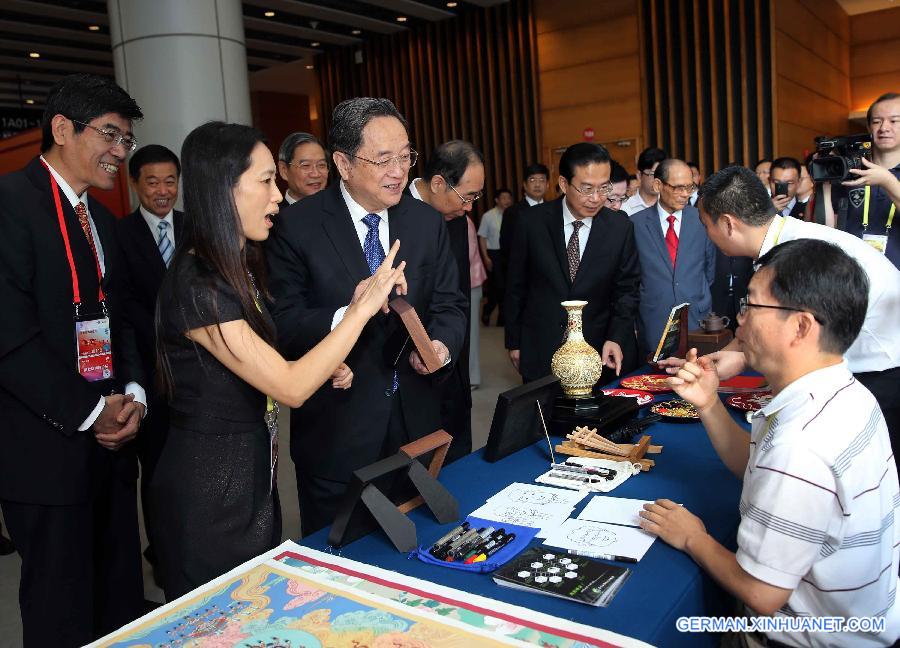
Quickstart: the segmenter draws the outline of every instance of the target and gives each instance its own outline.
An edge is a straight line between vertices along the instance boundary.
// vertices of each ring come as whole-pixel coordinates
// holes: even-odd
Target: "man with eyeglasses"
[[[444,366],[441,373],[450,373],[447,365],[460,359],[465,338],[467,301],[461,290],[444,220],[434,208],[404,193],[410,169],[418,156],[411,146],[406,121],[388,99],[363,97],[342,101],[334,110],[328,139],[340,178],[325,189],[288,208],[289,218],[278,217],[266,249],[270,270],[269,285],[274,301],[272,308],[280,348],[287,358],[298,358],[340,322],[348,305],[357,299],[395,240],[401,242],[397,262],[406,261],[407,302],[415,308]],[[387,314],[368,323],[345,363],[355,372],[352,389],[339,390],[327,384],[291,414],[291,456],[296,466],[302,532],[305,536],[331,523],[340,508],[341,500],[355,470],[396,453],[400,446],[441,428],[440,389],[412,345],[399,318]]]
[[[691,195],[688,204],[695,208],[698,197],[698,192],[699,188],[702,183],[702,175],[699,167],[697,163],[692,161],[685,161],[691,171],[693,184],[695,185],[695,190]]]
[[[711,443],[725,466],[742,482],[736,553],[711,538],[700,519],[670,499],[660,499],[641,510],[641,527],[692,558],[743,605],[738,616],[771,616],[775,622],[815,618],[881,617],[884,627],[861,630],[838,623],[832,632],[770,628],[725,636],[722,647],[790,646],[893,646],[900,635],[900,601],[896,596],[900,558],[900,488],[888,432],[876,399],[854,376],[848,366],[851,345],[864,328],[871,284],[859,262],[832,243],[807,238],[782,242],[761,255],[738,317],[737,337],[752,368],[762,373],[772,390],[773,400],[752,415],[750,434],[735,422],[717,393],[720,379],[713,361],[690,350],[686,362],[668,382],[676,394],[695,405]]]
[[[655,147],[650,147],[641,152],[637,160],[637,175],[639,182],[638,191],[622,205],[622,209],[630,216],[655,205],[658,198],[654,182],[654,174],[657,167],[667,156],[663,150]]]
[[[278,170],[280,177],[289,185],[279,206],[282,209],[325,188],[328,180],[329,168],[324,147],[316,136],[303,132],[294,132],[284,139],[278,151]]]
[[[637,308],[640,274],[635,246],[633,225],[624,213],[607,209],[604,204],[611,190],[609,153],[603,146],[592,143],[581,143],[568,147],[560,159],[559,187],[564,196],[528,210],[521,220],[512,246],[507,285],[505,341],[511,361],[527,383],[549,374],[552,355],[560,347],[568,318],[559,302],[585,299],[588,303],[583,312],[583,333],[586,340],[600,352],[604,365],[619,374],[623,366],[623,347],[633,335],[635,313]]]
[[[115,218],[87,192],[89,188],[114,189],[128,154],[135,146],[131,122],[143,117],[139,107],[128,94],[107,77],[82,74],[65,77],[50,90],[42,121],[41,155],[16,172],[0,177],[0,300],[4,306],[0,335],[0,502],[9,534],[22,560],[19,594],[24,646],[82,646],[142,614],[143,588],[137,517],[137,466],[134,439],[147,404],[140,358],[128,316],[123,257],[115,233]]]
[[[611,165],[610,182],[612,186],[610,193],[606,197],[605,207],[612,210],[621,210],[623,204],[628,198],[627,194],[628,176],[627,170],[615,160],[611,160]]]
[[[471,284],[468,242],[468,214],[472,211],[474,203],[481,198],[484,184],[484,161],[481,152],[469,142],[453,139],[438,146],[427,161],[423,176],[410,182],[408,190],[413,197],[430,205],[441,214],[446,224],[451,253],[456,263],[460,291],[466,298],[467,332],[464,345],[449,377],[442,383],[441,415],[442,427],[454,437],[445,462],[450,462],[470,453],[472,448],[471,415],[472,402],[469,375],[469,353],[472,342],[471,329]]]
[[[660,162],[655,171],[654,188],[659,196],[657,204],[633,215],[636,247],[640,258],[641,276],[641,288],[638,325],[641,358],[655,350],[672,308],[684,302],[690,303],[688,317],[689,329],[699,328],[699,321],[709,314],[712,303],[710,287],[715,278],[716,250],[705,232],[696,209],[687,203],[695,188],[690,167],[684,161],[669,158]]]
[[[801,173],[801,166],[799,161],[791,157],[781,157],[774,160],[771,165],[769,179],[772,200],[776,213],[786,216],[793,216],[797,203],[796,195],[799,188]]]
[[[700,191],[700,217],[709,237],[718,248],[728,256],[758,258],[780,243],[800,239],[816,239],[836,244],[861,265],[868,277],[868,305],[860,333],[844,354],[850,370],[875,396],[886,419],[896,460],[900,449],[900,329],[897,325],[897,316],[900,311],[900,271],[883,255],[857,237],[830,227],[776,214],[772,201],[762,183],[752,171],[744,167],[732,166],[719,171],[707,179]],[[724,349],[709,356],[716,366],[720,378],[724,380],[735,376],[746,368],[747,362],[740,340],[736,339]],[[663,362],[671,374],[684,360],[669,359]]]

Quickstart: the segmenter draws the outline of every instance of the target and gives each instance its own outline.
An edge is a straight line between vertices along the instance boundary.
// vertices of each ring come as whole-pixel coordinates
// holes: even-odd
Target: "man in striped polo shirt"
[[[763,256],[741,304],[737,334],[750,366],[764,374],[772,389],[773,401],[753,416],[750,436],[736,423],[717,395],[719,380],[713,360],[690,351],[686,362],[669,381],[676,393],[696,406],[707,433],[722,461],[743,481],[736,555],[708,536],[700,519],[666,498],[644,506],[641,527],[688,554],[744,605],[749,616],[775,616],[766,632],[748,632],[728,638],[737,646],[890,646],[900,637],[900,604],[896,596],[900,558],[900,520],[894,521],[900,502],[900,489],[885,420],[873,395],[854,378],[842,356],[860,332],[867,307],[868,280],[860,265],[834,244],[804,238],[776,246]],[[835,633],[798,628],[797,617],[878,617],[884,628],[868,633],[839,627]]]

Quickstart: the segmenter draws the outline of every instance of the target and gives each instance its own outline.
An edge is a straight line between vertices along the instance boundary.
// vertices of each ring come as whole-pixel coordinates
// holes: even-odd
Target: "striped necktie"
[[[164,263],[168,268],[174,253],[174,246],[167,235],[167,230],[169,226],[168,222],[161,219],[157,226],[158,232],[158,248]]]

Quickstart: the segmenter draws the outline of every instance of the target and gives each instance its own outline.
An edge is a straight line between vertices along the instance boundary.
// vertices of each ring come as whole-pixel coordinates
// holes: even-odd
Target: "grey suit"
[[[711,311],[711,296],[710,287],[715,277],[716,248],[707,236],[696,208],[687,205],[682,212],[678,250],[674,268],[671,264],[657,207],[655,205],[632,215],[635,239],[641,265],[641,283],[639,313],[639,337],[642,354],[654,352],[672,307],[683,302],[690,302],[689,317],[689,328],[694,329],[699,326],[699,321]]]

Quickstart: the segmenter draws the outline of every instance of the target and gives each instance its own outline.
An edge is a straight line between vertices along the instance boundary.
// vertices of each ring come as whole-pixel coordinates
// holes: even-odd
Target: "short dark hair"
[[[615,160],[611,160],[611,165],[610,182],[614,183],[627,182],[629,177],[626,169],[619,163]]]
[[[667,158],[660,162],[655,172],[654,177],[664,182],[668,181],[669,176],[671,169],[679,164],[685,164],[682,160],[675,158]]]
[[[801,167],[800,163],[796,158],[785,156],[775,159],[772,163],[770,172],[776,169],[782,169],[787,170],[792,169],[796,170],[798,177],[801,175]]]
[[[832,243],[816,239],[798,239],[775,246],[758,261],[759,267],[769,267],[772,272],[770,291],[781,306],[810,312],[821,325],[820,350],[829,353],[842,355],[852,344],[860,332],[867,312],[869,285],[868,277],[858,262]]]
[[[41,152],[46,153],[54,144],[51,121],[55,115],[60,114],[73,121],[74,133],[80,133],[86,127],[76,122],[88,123],[101,115],[113,113],[131,121],[142,119],[144,115],[134,99],[110,78],[92,74],[81,73],[67,76],[58,81],[49,91],[41,125],[42,133]]]
[[[495,201],[504,193],[508,193],[512,198],[513,192],[508,188],[504,186],[496,188],[493,195]]]
[[[609,153],[605,147],[599,144],[587,142],[581,142],[568,147],[562,155],[559,162],[559,173],[570,183],[575,174],[576,167],[582,167],[592,163],[605,163],[609,164],[611,160]]]
[[[697,163],[693,161],[686,161],[687,166],[692,169],[697,169],[699,172],[699,167]]]
[[[181,172],[181,167],[180,162],[176,154],[166,147],[158,144],[151,144],[139,148],[132,156],[129,161],[129,175],[135,182],[139,181],[142,168],[149,164],[164,163],[169,162],[174,164],[176,168],[176,176],[180,176]]]
[[[668,157],[665,151],[656,147],[648,147],[641,152],[637,161],[637,167],[638,171],[643,171],[652,169],[655,164],[664,160]]]
[[[339,151],[352,156],[357,153],[362,143],[363,131],[368,122],[377,117],[393,117],[400,121],[408,133],[408,125],[405,119],[390,100],[385,98],[358,97],[343,101],[336,106],[332,115],[332,122],[329,132],[329,142],[333,151]]]
[[[324,151],[325,148],[321,141],[312,134],[304,132],[294,132],[287,136],[282,142],[278,151],[278,160],[289,164],[293,158],[294,152],[298,146],[309,143],[313,143],[319,145]]]
[[[756,161],[753,166],[753,170],[755,171],[758,166],[766,162],[770,163],[773,161],[769,158],[763,158]],[[732,165],[727,165],[730,166],[734,166]]]
[[[880,103],[891,100],[900,99],[900,93],[892,92],[888,92],[878,97],[870,106],[867,111],[867,125],[871,123],[871,119],[872,113],[874,106]]]
[[[712,174],[700,187],[698,201],[714,224],[722,214],[730,214],[746,224],[754,226],[764,225],[774,216],[775,211],[771,198],[762,182],[752,170],[742,166],[729,166]]]
[[[533,163],[525,166],[523,179],[526,180],[533,175],[544,175],[549,182],[550,171],[543,163]]]
[[[461,140],[451,140],[440,145],[434,150],[426,163],[423,178],[427,183],[435,176],[441,176],[449,184],[455,186],[459,184],[468,167],[474,163],[484,164],[483,154],[471,143]]]

